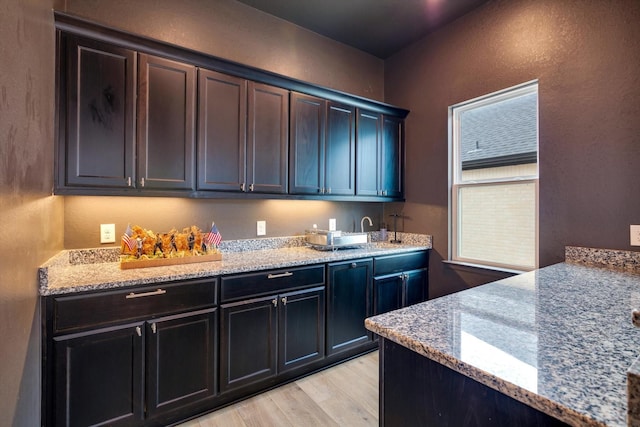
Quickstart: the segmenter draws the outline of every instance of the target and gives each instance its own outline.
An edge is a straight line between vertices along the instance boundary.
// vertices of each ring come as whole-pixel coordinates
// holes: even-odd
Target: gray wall
[[[63,207],[61,199],[51,196],[53,180],[53,142],[54,50],[52,0],[1,0],[0,5],[0,113],[0,235],[2,239],[0,261],[0,426],[35,426],[40,424],[40,324],[37,294],[37,267],[61,249],[63,244]]]
[[[171,43],[298,79],[376,100],[382,100],[384,91],[384,62],[375,57],[331,40],[232,0],[220,0],[205,2],[198,0],[188,0],[177,3],[169,0],[110,0],[66,0],[60,10],[123,30]],[[378,220],[382,215],[382,205],[378,203],[333,203],[325,202],[204,200],[65,197],[65,248],[99,247],[99,223],[116,223],[117,234],[123,232],[128,222],[158,231],[163,231],[195,224],[203,228],[213,220],[218,224],[225,239],[256,238],[256,220],[267,220],[267,236],[282,236],[299,234],[316,222],[319,227],[328,228],[328,218],[336,218],[340,229],[351,230],[364,214]]]
[[[385,89],[386,101],[412,110],[407,121],[407,202],[391,208],[404,211],[406,230],[430,230],[435,238],[431,266],[431,298],[501,277],[465,268],[453,268],[440,262],[448,257],[448,146],[447,109],[450,105],[526,81],[539,79],[540,233],[540,266],[563,261],[565,245],[636,250],[629,242],[629,224],[640,224],[640,3],[636,0],[534,0],[494,0],[402,51],[386,61]]]

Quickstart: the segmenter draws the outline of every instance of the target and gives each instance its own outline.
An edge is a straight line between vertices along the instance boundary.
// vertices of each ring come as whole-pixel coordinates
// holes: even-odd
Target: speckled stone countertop
[[[640,274],[618,266],[612,268],[592,267],[589,259],[578,259],[584,254],[602,259],[604,254],[578,248],[568,248],[566,262],[456,293],[367,319],[366,326],[372,331],[571,425],[627,426],[627,370],[634,364],[640,352],[640,330],[632,325],[631,310],[640,307]]]
[[[224,258],[220,261],[180,265],[121,270],[118,262],[119,248],[104,248],[77,250],[65,250],[52,258],[39,268],[39,291],[42,296],[156,283],[262,270],[282,268],[399,253],[431,248],[431,236],[398,232],[403,244],[392,244],[385,241],[378,241],[379,234],[370,232],[372,242],[359,249],[344,249],[336,251],[317,251],[305,245],[304,238],[299,236],[289,237],[240,240],[222,242],[221,249]]]

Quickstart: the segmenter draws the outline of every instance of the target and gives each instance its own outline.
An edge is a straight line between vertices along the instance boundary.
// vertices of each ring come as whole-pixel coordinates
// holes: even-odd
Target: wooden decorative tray
[[[163,266],[187,264],[196,263],[216,261],[222,260],[222,254],[218,253],[205,255],[167,258],[149,259],[122,261],[120,261],[120,269],[130,269]]]

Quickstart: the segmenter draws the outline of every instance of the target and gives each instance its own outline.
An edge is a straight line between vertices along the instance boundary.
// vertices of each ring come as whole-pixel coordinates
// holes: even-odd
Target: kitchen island
[[[366,328],[380,335],[381,385],[381,425],[576,425],[592,425],[627,426],[627,372],[640,353],[640,331],[631,323],[631,311],[640,306],[640,276],[636,273],[565,262],[366,319]]]

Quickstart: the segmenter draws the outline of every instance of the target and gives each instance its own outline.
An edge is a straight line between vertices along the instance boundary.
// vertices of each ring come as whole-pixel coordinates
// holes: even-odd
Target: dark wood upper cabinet
[[[355,108],[351,106],[328,102],[327,109],[327,126],[324,163],[325,171],[325,194],[332,195],[355,195]]]
[[[381,187],[382,195],[386,197],[399,198],[403,196],[403,141],[404,121],[395,117],[383,116],[381,155],[381,166],[380,170],[381,176]]]
[[[199,96],[198,107],[199,121],[198,144],[198,189],[240,192],[275,193],[287,193],[288,151],[288,132],[289,92],[286,90],[207,70],[199,69]]]
[[[247,104],[247,80],[204,69],[199,69],[198,106],[199,121],[198,128],[198,189],[230,191],[240,191],[246,181],[246,126]]]
[[[288,189],[289,105],[289,90],[249,81],[248,86],[248,129],[247,152],[247,173],[248,191],[260,193],[287,193]]]
[[[401,200],[403,196],[404,119],[409,111],[344,93],[123,32],[55,12],[57,33],[56,80],[57,124],[55,194],[72,195],[147,195],[206,198],[253,198],[323,199],[365,201]]]
[[[135,158],[135,84],[136,64],[134,51],[65,33],[60,39],[59,68],[66,71],[59,76],[59,109],[60,113],[57,187],[71,186],[104,187],[126,187],[135,180],[134,166]]]
[[[380,191],[379,174],[378,174],[380,162],[380,146],[382,122],[382,115],[361,110],[358,110],[357,117],[357,130],[356,145],[357,149],[356,153],[357,163],[356,194],[360,196],[380,196]]]
[[[195,148],[195,104],[196,72],[194,66],[146,54],[139,54],[138,105],[138,188],[194,190]]]
[[[291,193],[302,194],[339,195],[355,195],[355,107],[297,93],[291,93],[291,145],[292,149],[291,164]]]
[[[359,109],[357,117],[356,158],[357,158],[356,196],[374,196],[398,199],[403,197],[403,132],[404,120],[396,118]]]
[[[290,174],[290,192],[300,194],[324,194],[324,173],[323,163],[326,117],[326,100],[316,97],[292,92],[291,97],[290,131],[291,139]]]

